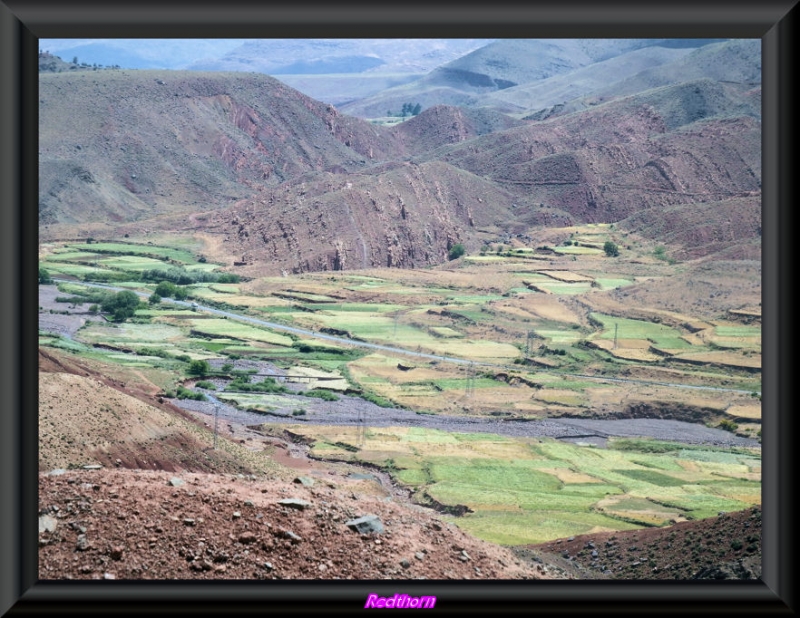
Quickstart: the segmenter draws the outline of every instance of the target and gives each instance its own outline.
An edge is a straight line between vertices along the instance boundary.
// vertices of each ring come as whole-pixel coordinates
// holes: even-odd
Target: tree
[[[417,115],[421,112],[422,108],[420,103],[417,103],[414,107],[412,111],[411,110],[412,115],[416,116]]]
[[[50,285],[54,283],[52,278],[48,271],[43,268],[39,268],[39,281],[38,279],[39,284]]]
[[[158,284],[155,290],[155,294],[156,294],[163,298],[166,297],[173,297],[178,287],[173,283],[169,281],[163,281]]]
[[[154,293],[149,297],[148,301],[150,305],[155,305],[161,302],[162,297],[156,293]]]
[[[211,370],[210,364],[205,360],[194,360],[191,361],[187,370],[189,374],[194,376],[203,377],[209,374]]]
[[[609,257],[617,257],[619,254],[619,248],[614,242],[610,241],[606,241],[603,247],[605,254]]]
[[[465,249],[463,245],[459,243],[455,245],[449,250],[448,257],[451,261],[459,258],[465,254]]]
[[[122,322],[133,316],[139,305],[139,299],[138,295],[131,291],[126,290],[110,295],[104,299],[101,305],[102,311],[113,315],[113,320],[117,322]]]

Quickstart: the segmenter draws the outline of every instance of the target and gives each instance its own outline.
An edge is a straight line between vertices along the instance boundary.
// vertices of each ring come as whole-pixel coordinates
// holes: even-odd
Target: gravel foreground
[[[505,548],[472,538],[451,524],[388,499],[361,492],[367,482],[335,483],[319,477],[303,477],[303,484],[249,476],[103,469],[99,470],[57,471],[39,475],[39,578],[44,579],[254,579],[267,580],[290,579],[555,579],[569,577],[559,570],[550,570],[545,564],[528,564]],[[365,515],[376,515],[384,528],[383,532],[360,533],[349,528],[347,522]]]

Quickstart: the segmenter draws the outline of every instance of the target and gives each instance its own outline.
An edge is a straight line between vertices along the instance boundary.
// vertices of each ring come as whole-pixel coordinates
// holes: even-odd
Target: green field
[[[673,518],[699,519],[712,516],[721,510],[740,510],[760,502],[760,480],[755,480],[761,465],[757,454],[744,451],[737,453],[713,447],[689,448],[673,444],[667,453],[651,453],[648,440],[621,440],[619,450],[612,441],[608,450],[550,440],[517,439],[489,434],[459,434],[419,428],[370,428],[359,452],[349,454],[334,443],[351,443],[353,428],[306,426],[296,430],[317,440],[312,450],[320,456],[343,457],[384,466],[399,482],[411,486],[423,504],[427,495],[445,505],[469,507],[473,512],[451,520],[469,532],[489,541],[506,544],[536,543],[591,531],[622,530],[649,525],[663,525]],[[712,468],[705,468],[696,461],[706,458],[715,460]]]
[[[283,346],[292,346],[293,338],[267,330],[248,325],[234,320],[218,319],[197,319],[191,321],[193,332],[200,334],[205,334],[217,337],[228,337],[243,340],[249,340],[263,342]]]
[[[649,340],[660,348],[673,349],[685,349],[695,348],[699,346],[693,346],[684,339],[681,332],[673,328],[659,324],[634,319],[622,318],[596,313],[590,313],[591,317],[601,323],[603,330],[599,335],[599,339],[622,339]]]
[[[159,246],[108,242],[94,242],[89,244],[75,244],[69,245],[69,248],[75,251],[90,251],[98,253],[109,253],[136,256],[134,255],[157,256],[186,264],[195,264],[199,262],[191,252],[185,250]]]

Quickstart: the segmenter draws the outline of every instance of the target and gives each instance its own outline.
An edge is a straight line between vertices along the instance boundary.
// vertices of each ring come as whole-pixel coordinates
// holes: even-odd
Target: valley
[[[158,578],[525,579],[759,577],[760,544],[762,383],[761,152],[759,53],[753,41],[687,41],[684,48],[657,41],[500,41],[494,41],[434,70],[337,107],[314,99],[267,74],[207,71],[47,69],[40,75],[39,324],[39,441],[40,501],[40,572],[42,578]],[[659,550],[633,567],[615,549],[594,556],[588,543],[624,543],[640,535]],[[694,548],[691,560],[679,560],[672,538],[735,533],[716,553]],[[147,521],[151,550],[167,535],[156,559],[127,539],[130,513]],[[355,532],[346,519],[379,516],[390,532]],[[351,79],[307,79],[324,93]],[[71,486],[99,499],[72,504]],[[408,118],[390,112],[417,100],[422,102]],[[535,51],[536,62],[520,68],[520,58]],[[121,523],[102,523],[112,511]],[[390,547],[408,557],[389,559]]]

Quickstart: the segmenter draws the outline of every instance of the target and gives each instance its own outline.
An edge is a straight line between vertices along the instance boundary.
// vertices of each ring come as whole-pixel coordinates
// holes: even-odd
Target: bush
[[[292,412],[292,416],[301,416],[306,414],[307,413],[305,409],[301,408],[300,409],[296,409]]]
[[[54,283],[52,278],[48,271],[43,268],[39,268],[39,275],[38,280],[39,284],[50,285]]]
[[[203,377],[209,374],[211,370],[210,364],[205,360],[194,360],[189,363],[187,371],[190,375]]]
[[[207,397],[202,393],[197,393],[189,390],[182,386],[179,386],[177,390],[177,398],[182,400],[187,399],[199,401],[207,401]]]
[[[259,393],[284,393],[289,392],[287,388],[277,383],[274,378],[268,377],[257,383],[249,383],[247,377],[239,376],[227,386],[226,391],[254,392]]]
[[[156,293],[154,293],[149,297],[148,301],[150,305],[155,305],[160,303],[162,298],[161,296]]]
[[[449,250],[448,257],[450,261],[457,259],[461,257],[465,254],[465,249],[463,245],[459,243],[455,245]]]
[[[210,390],[216,390],[216,388],[214,384],[208,381],[202,380],[197,382],[196,381],[195,387]]]
[[[320,398],[326,401],[339,401],[339,397],[330,391],[322,389],[314,389],[305,392],[302,394],[308,397]]]
[[[122,322],[133,316],[140,303],[138,295],[133,292],[126,290],[110,295],[102,302],[101,307],[102,311],[113,315],[113,320],[117,322]]]
[[[718,427],[727,431],[734,432],[738,429],[738,425],[732,421],[727,419],[723,419],[718,425]]]
[[[603,248],[605,253],[608,257],[617,257],[619,254],[619,248],[614,242],[610,241],[606,241]]]
[[[168,281],[163,281],[158,284],[155,290],[155,294],[163,298],[168,297],[173,297],[178,287],[173,283]]]

